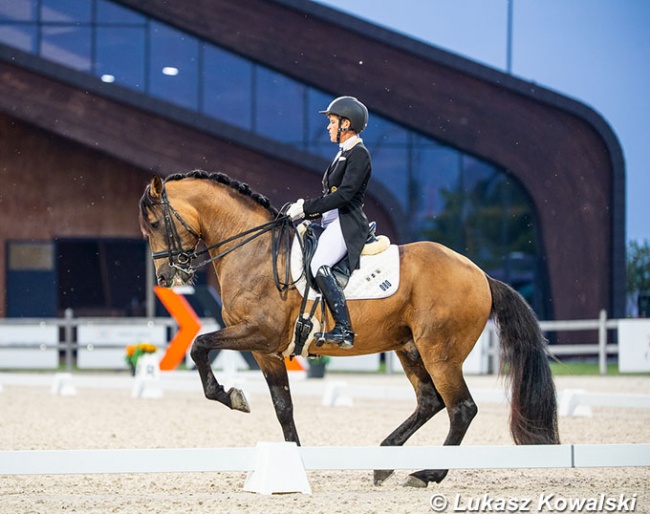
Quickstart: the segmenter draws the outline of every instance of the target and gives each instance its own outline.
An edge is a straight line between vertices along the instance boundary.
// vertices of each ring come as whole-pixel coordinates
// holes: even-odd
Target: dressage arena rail
[[[567,468],[634,467],[650,466],[650,444],[600,444],[517,446],[484,446],[342,447],[297,446],[293,443],[258,443],[258,447],[224,448],[206,448],[91,450],[52,450],[0,451],[0,475],[33,475],[145,473],[220,472],[241,472],[260,471],[258,455],[269,446],[279,446],[283,452],[298,452],[305,470],[355,470],[396,469],[407,470],[431,468],[466,469]]]
[[[52,394],[65,395],[76,395],[77,389],[131,389],[133,397],[142,397],[143,389],[138,389],[139,385],[150,389],[160,397],[164,391],[193,391],[201,395],[202,388],[197,371],[161,372],[159,379],[152,382],[125,375],[86,373],[51,373],[0,372],[0,394],[3,390],[3,385],[49,387]],[[411,386],[389,385],[346,379],[346,374],[323,380],[305,380],[305,373],[289,376],[293,394],[301,396],[320,396],[324,407],[350,406],[358,400],[414,400],[414,392]],[[589,392],[579,389],[558,390],[558,412],[560,416],[591,416],[591,407],[635,408],[650,409],[650,395],[644,394]],[[224,370],[222,377],[226,386],[235,385],[243,390],[246,396],[268,395],[268,387],[259,371],[239,371],[229,372]],[[472,397],[479,403],[508,403],[508,393],[501,387],[491,389],[471,388]],[[137,388],[140,394],[133,394]]]
[[[0,349],[37,349],[41,350],[56,349],[63,351],[65,355],[65,368],[70,373],[74,367],[74,353],[80,346],[74,339],[74,331],[80,326],[97,324],[101,325],[164,326],[169,328],[174,333],[178,328],[174,318],[95,318],[75,317],[72,309],[66,309],[64,318],[12,318],[0,319],[0,332],[5,325],[38,326],[56,326],[62,328],[63,336],[59,344],[46,344],[37,341],[19,344],[0,342]],[[607,374],[607,355],[618,354],[618,345],[608,343],[608,330],[614,330],[618,328],[620,320],[607,318],[606,310],[601,310],[598,320],[540,321],[540,326],[544,332],[583,331],[598,331],[598,344],[551,345],[548,349],[556,356],[569,355],[598,356],[600,375]],[[495,324],[489,322],[485,329],[490,343],[486,351],[491,362],[490,370],[498,369],[497,361],[499,356]],[[393,352],[387,352],[386,373],[392,373]],[[109,345],[104,344],[101,348],[124,348],[123,344]],[[161,345],[161,350],[166,347]]]

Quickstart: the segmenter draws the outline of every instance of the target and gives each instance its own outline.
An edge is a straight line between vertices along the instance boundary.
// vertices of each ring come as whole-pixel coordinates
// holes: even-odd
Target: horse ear
[[[152,180],[150,186],[150,194],[153,199],[161,199],[162,195],[163,188],[163,184],[162,180],[159,176],[155,176]]]

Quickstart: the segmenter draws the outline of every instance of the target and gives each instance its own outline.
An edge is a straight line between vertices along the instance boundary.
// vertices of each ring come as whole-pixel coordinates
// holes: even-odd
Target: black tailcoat
[[[357,269],[359,264],[360,255],[367,238],[369,229],[367,219],[363,211],[363,202],[366,190],[371,174],[371,159],[368,151],[361,141],[342,153],[338,158],[330,164],[323,177],[323,197],[312,199],[306,199],[303,206],[304,211],[307,218],[315,218],[330,210],[338,209],[342,231],[348,252],[348,260],[351,271]]]

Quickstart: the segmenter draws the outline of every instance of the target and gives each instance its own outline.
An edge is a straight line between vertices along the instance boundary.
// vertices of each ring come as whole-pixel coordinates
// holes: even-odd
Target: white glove
[[[292,221],[296,221],[300,219],[304,218],[305,214],[303,209],[304,199],[300,199],[295,202],[291,204],[288,208],[286,212],[287,215]]]

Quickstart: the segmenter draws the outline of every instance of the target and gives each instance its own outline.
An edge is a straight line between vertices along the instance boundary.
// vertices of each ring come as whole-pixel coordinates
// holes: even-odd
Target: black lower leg
[[[321,266],[318,271],[315,277],[315,281],[326,302],[335,322],[334,328],[329,332],[321,334],[326,343],[337,344],[342,348],[347,349],[352,348],[354,341],[354,333],[351,326],[350,319],[345,296],[342,289],[333,275],[330,266]]]
[[[239,410],[243,412],[250,412],[249,404],[243,394],[239,389],[232,388],[226,392],[224,388],[217,380],[213,372],[209,362],[209,349],[199,344],[197,339],[193,345],[190,354],[192,359],[195,363],[201,379],[205,397],[208,399],[217,401],[234,410]]]
[[[443,445],[460,445],[467,431],[472,420],[476,415],[478,411],[477,406],[469,396],[467,399],[459,403],[454,407],[449,409],[450,429]],[[433,482],[439,483],[445,478],[448,473],[448,469],[430,469],[416,472],[410,475],[406,485],[416,487],[427,487],[428,483]]]
[[[402,446],[411,436],[437,413],[444,408],[444,404],[429,377],[428,382],[420,382],[417,392],[418,403],[415,412],[387,437],[381,444],[381,446]],[[375,470],[373,474],[374,485],[380,485],[393,474],[394,470]]]
[[[300,445],[298,434],[294,419],[293,410],[293,404],[286,366],[283,360],[273,356],[260,356],[256,354],[255,357],[263,373],[270,391],[274,409],[278,420],[282,428],[285,441],[294,442]]]

